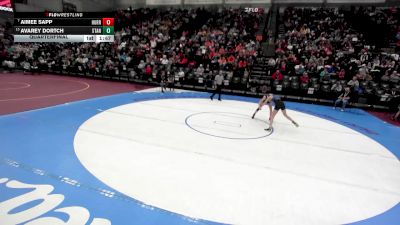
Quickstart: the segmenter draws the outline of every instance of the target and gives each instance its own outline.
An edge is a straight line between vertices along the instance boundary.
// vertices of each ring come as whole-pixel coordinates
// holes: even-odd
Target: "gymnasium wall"
[[[208,5],[223,4],[223,0],[184,0],[184,4],[187,5]]]
[[[15,3],[15,8],[17,12],[22,12],[27,11],[34,12],[47,10],[52,11],[62,11],[63,7],[63,0],[31,0],[27,0],[27,4]],[[110,0],[64,0],[66,2],[71,3],[75,5],[78,11],[106,11],[114,9],[114,1]]]
[[[136,1],[128,0],[115,0],[115,7],[119,9],[122,9],[130,7],[136,8],[145,7],[146,5],[146,0],[134,0]]]
[[[115,0],[115,4],[116,8],[127,8],[131,6],[135,8],[139,7],[152,6],[205,6],[209,6],[222,5],[222,4],[233,7],[244,6],[267,6],[271,4],[271,0],[138,0],[132,1],[134,0]]]
[[[269,7],[273,3],[284,5],[294,5],[298,4],[303,5],[311,4],[309,5],[330,4],[334,5],[347,4],[377,4],[390,3],[391,6],[394,3],[400,6],[400,0],[114,0],[116,9],[125,8],[131,6],[135,8],[150,6],[150,7],[161,6],[174,6],[178,7],[187,6],[206,6],[225,5],[231,7],[248,6],[252,6]]]
[[[27,4],[17,3],[15,3],[15,10],[18,12],[26,12],[24,11],[33,12],[38,12],[46,10],[57,11],[61,11],[62,9],[62,0],[27,0]]]
[[[327,0],[327,3],[331,3],[335,4],[340,3],[348,4],[355,3],[364,3],[362,4],[369,3],[384,3],[387,1],[385,0]]]
[[[271,4],[271,0],[251,0],[245,1],[247,0],[225,0],[225,3],[228,4]]]
[[[181,0],[146,0],[146,4],[149,5],[179,5],[181,4]]]
[[[70,2],[71,2],[77,6],[77,11],[106,11],[113,10],[114,8],[114,1],[110,0],[65,0],[63,1]]]
[[[311,3],[323,3],[326,1],[324,0],[273,0],[274,3],[281,4],[295,4],[300,3],[298,4]]]

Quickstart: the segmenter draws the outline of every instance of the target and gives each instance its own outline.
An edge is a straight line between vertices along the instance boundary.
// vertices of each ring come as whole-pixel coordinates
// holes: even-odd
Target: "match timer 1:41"
[[[102,34],[105,35],[113,35],[114,33],[114,18],[103,18],[102,25]]]

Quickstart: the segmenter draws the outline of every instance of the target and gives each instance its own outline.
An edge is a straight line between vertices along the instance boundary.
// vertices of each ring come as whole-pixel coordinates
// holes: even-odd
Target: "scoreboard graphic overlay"
[[[14,41],[17,42],[114,42],[114,18],[112,13],[108,12],[88,12],[68,13],[56,12],[30,13],[23,12],[25,13],[16,13],[14,21]]]

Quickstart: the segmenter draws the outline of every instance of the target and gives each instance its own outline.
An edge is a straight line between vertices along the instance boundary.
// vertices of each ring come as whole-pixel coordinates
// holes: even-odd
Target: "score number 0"
[[[103,18],[103,24],[101,25],[106,26],[114,26],[114,18]]]

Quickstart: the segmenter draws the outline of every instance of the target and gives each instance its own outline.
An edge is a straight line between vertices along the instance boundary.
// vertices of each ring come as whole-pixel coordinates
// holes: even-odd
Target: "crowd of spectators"
[[[371,98],[375,96],[377,101],[391,99],[399,95],[400,88],[399,65],[399,51],[385,52],[373,45],[365,37],[365,33],[355,29],[358,20],[353,20],[354,12],[331,8],[318,9],[314,8],[288,8],[283,12],[282,22],[286,31],[276,42],[276,58],[271,59],[268,63],[275,84],[286,84],[297,81],[304,91],[309,91],[310,87],[317,91],[321,91],[328,97],[333,98],[341,93],[345,87],[350,87],[352,94],[352,100],[356,102],[359,97]],[[398,29],[400,24],[398,20],[391,20],[396,23],[392,25]],[[363,13],[367,10],[359,10]],[[378,34],[382,36],[387,34]]]
[[[242,9],[171,9],[167,10],[142,8],[119,11],[115,15],[116,22],[115,43],[82,43],[48,44],[44,43],[32,44],[16,43],[7,50],[7,58],[1,63],[10,70],[16,66],[33,72],[47,70],[59,71],[73,73],[106,74],[111,77],[126,73],[137,79],[157,81],[168,80],[171,76],[176,81],[197,82],[201,80],[212,80],[216,74],[224,74],[227,80],[237,77],[243,78],[248,75],[252,65],[261,47],[254,34],[258,31],[261,15],[256,13],[247,13]],[[7,65],[13,61],[16,65]]]
[[[395,7],[386,8],[368,7],[360,7],[356,8],[353,8],[352,12],[354,16],[353,15],[353,20],[355,23],[356,28],[364,33],[367,40],[374,45],[381,47],[386,47],[387,43],[392,44],[396,52],[400,52],[400,29],[399,25],[400,17],[400,9]]]
[[[255,61],[260,61],[261,46],[255,34],[259,29],[262,14],[246,12],[242,9],[221,8],[217,9],[153,9],[141,8],[116,11],[115,43],[12,43],[12,37],[9,33],[11,25],[1,26],[1,65],[8,70],[19,68],[33,73],[50,70],[64,73],[105,74],[110,77],[126,74],[131,78],[166,83],[180,82],[184,84],[211,85],[216,74],[224,75],[224,84],[232,88],[251,90],[248,79]],[[400,46],[400,31],[399,8],[366,8],[361,7],[348,10],[336,8],[285,8],[281,21],[285,31],[276,41],[276,56],[265,62],[273,81],[272,85],[294,90],[295,94],[310,94],[310,87],[324,98],[333,98],[343,91],[345,87],[351,87],[352,101],[373,96],[379,101],[392,98],[399,95],[399,76],[400,48],[391,48],[391,51],[382,51],[383,47],[393,44]],[[370,32],[362,22],[371,27],[384,27],[378,32]],[[260,90],[265,92],[270,89],[264,84]],[[229,83],[234,80],[241,85],[235,86]]]
[[[13,66],[13,62],[10,62],[9,57],[11,53],[9,51],[10,47],[11,47],[13,42],[13,38],[11,34],[12,27],[11,23],[6,23],[4,24],[0,24],[0,63],[2,64],[4,63],[6,67],[15,67],[15,63]]]

